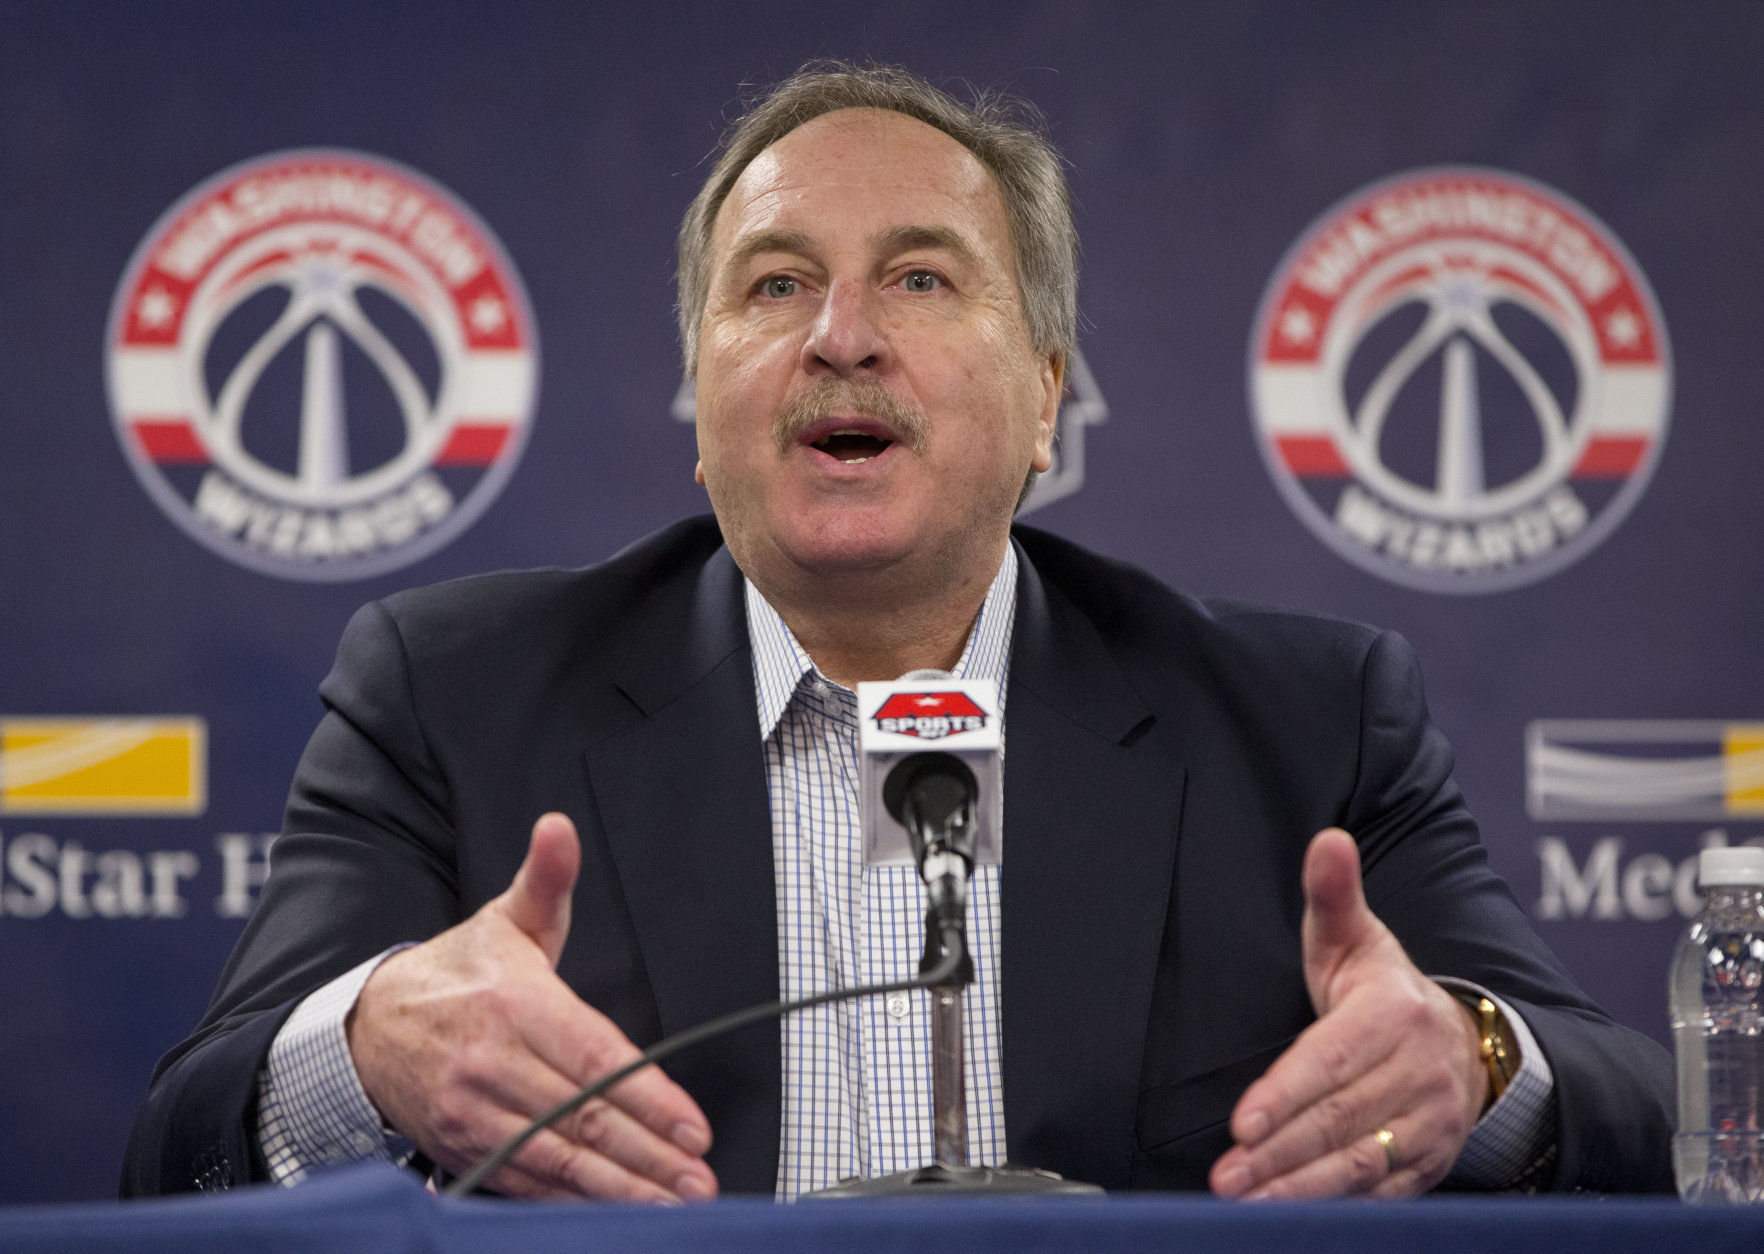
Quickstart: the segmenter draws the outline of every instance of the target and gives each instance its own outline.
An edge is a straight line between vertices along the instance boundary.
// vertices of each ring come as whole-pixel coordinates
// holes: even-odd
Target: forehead
[[[991,173],[967,148],[946,133],[906,115],[877,109],[847,109],[819,116],[792,131],[754,157],[737,180],[717,215],[712,244],[718,254],[746,233],[789,227],[819,238],[837,230],[854,229],[876,236],[898,226],[945,226],[957,229],[981,246],[1006,246],[1008,233],[1003,203]]]

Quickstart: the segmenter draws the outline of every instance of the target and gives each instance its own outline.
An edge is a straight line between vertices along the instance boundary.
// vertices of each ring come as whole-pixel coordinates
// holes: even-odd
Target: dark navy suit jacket
[[[1489,866],[1451,774],[1450,748],[1427,717],[1417,667],[1401,637],[1324,618],[1193,599],[1048,534],[1017,527],[1021,566],[1009,690],[1002,923],[1003,1086],[1010,1158],[1112,1188],[1203,1188],[1237,1096],[1313,1018],[1300,967],[1300,861],[1312,833],[1339,824],[1357,837],[1369,901],[1425,973],[1465,977],[1498,992],[1525,1016],[1554,1069],[1560,1131],[1557,1188],[1669,1190],[1670,1062],[1654,1042],[1613,1024],[1573,985]],[[556,808],[573,817],[585,846],[561,977],[640,1044],[779,994],[772,844],[740,575],[710,518],[683,521],[587,571],[495,574],[402,593],[358,612],[320,691],[328,709],[300,765],[265,893],[195,1034],[162,1059],[128,1151],[123,1192],[148,1194],[263,1176],[254,1130],[255,1075],[281,1022],[305,994],[395,942],[425,939],[466,917],[511,882],[537,815]],[[780,1029],[769,1022],[682,1056],[667,1068],[703,1107],[716,1135],[709,1159],[727,1192],[773,1191],[780,1129]]]

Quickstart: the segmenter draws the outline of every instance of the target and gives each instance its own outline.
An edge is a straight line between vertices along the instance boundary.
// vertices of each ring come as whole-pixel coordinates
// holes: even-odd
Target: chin
[[[786,555],[794,566],[803,573],[816,576],[835,577],[842,574],[854,575],[884,570],[897,566],[913,553],[912,546],[874,542],[832,542],[823,539],[811,544],[796,545],[786,549]]]
[[[922,538],[907,520],[844,516],[826,519],[809,526],[796,525],[780,535],[780,547],[795,566],[808,573],[834,575],[844,572],[856,573],[889,567],[903,560],[921,546]]]

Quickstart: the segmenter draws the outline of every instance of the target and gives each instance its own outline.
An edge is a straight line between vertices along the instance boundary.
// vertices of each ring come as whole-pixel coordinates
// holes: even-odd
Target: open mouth
[[[812,442],[812,447],[846,464],[858,464],[878,456],[891,445],[894,441],[861,432],[848,430],[836,430],[819,439]]]

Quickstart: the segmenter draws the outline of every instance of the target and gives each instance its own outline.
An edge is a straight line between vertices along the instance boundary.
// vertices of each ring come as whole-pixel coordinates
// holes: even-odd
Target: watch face
[[[1500,1009],[1487,999],[1483,999],[1478,1007],[1481,1013],[1483,1036],[1480,1049],[1484,1058],[1488,1063],[1496,1097],[1502,1092],[1512,1076],[1514,1068],[1509,1027]]]

